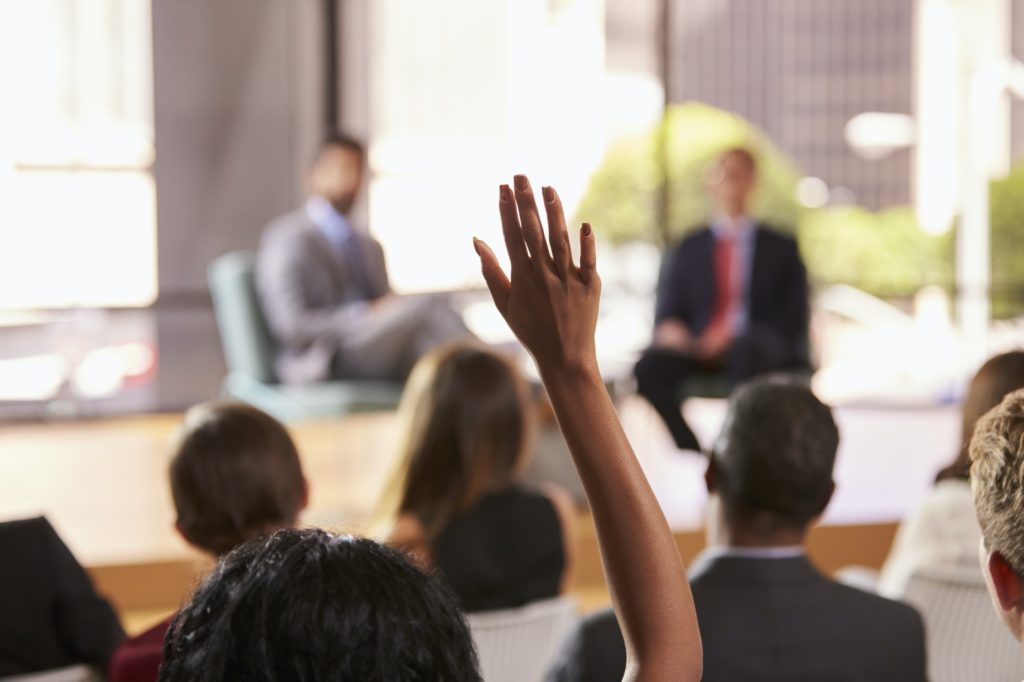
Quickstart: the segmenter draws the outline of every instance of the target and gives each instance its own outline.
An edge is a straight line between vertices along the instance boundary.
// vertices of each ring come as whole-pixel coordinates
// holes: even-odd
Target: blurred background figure
[[[220,557],[248,539],[268,535],[275,530],[295,525],[308,500],[308,488],[296,448],[286,429],[272,417],[248,405],[225,403],[199,405],[188,412],[177,436],[169,469],[170,487],[176,514],[175,528],[186,542],[209,556]],[[122,643],[111,660],[109,679],[113,682],[155,682],[162,657],[164,640],[172,618],[168,618]]]
[[[109,603],[96,592],[88,575],[44,517],[0,523],[0,600],[4,605],[0,612],[0,677],[17,676],[80,664],[105,672],[112,654],[124,636],[121,625]]]
[[[395,523],[388,542],[406,549],[424,565],[437,569],[453,587],[464,610],[471,612],[506,609],[557,596],[567,590],[574,544],[574,510],[569,494],[549,483],[542,490],[530,489],[519,482],[530,447],[534,405],[527,397],[525,384],[510,362],[481,347],[458,345],[438,350],[422,360],[410,379],[400,407],[401,453],[385,502]]]
[[[994,357],[987,361],[972,379],[962,406],[962,422],[960,447],[954,460],[938,473],[934,487],[925,499],[901,524],[888,557],[881,571],[878,588],[880,593],[891,598],[901,598],[904,594],[908,580],[915,571],[923,568],[949,566],[976,568],[981,531],[978,525],[969,483],[970,465],[969,448],[978,420],[1001,402],[1005,395],[1024,387],[1024,351],[1015,351]]]
[[[679,449],[700,450],[698,441],[680,413],[680,392],[688,379],[699,373],[719,373],[727,376],[730,386],[767,372],[808,366],[807,334],[809,307],[806,271],[795,240],[753,220],[749,214],[749,199],[756,186],[756,160],[748,149],[736,148],[725,151],[715,162],[709,182],[716,210],[709,226],[693,232],[667,254],[658,288],[653,342],[635,367],[639,393],[649,400],[666,423]]]
[[[324,139],[307,176],[309,196],[304,206],[271,222],[262,239],[257,266],[257,282],[265,315],[279,348],[276,365],[277,375],[286,382],[303,382],[339,379],[403,380],[420,355],[447,341],[471,335],[458,314],[437,296],[399,298],[392,295],[383,251],[379,243],[351,221],[350,213],[361,188],[365,153],[361,142],[338,132]]]

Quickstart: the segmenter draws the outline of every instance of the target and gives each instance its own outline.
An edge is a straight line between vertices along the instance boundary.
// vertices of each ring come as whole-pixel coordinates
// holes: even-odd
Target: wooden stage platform
[[[172,612],[210,562],[186,546],[173,530],[174,516],[166,477],[168,441],[181,415],[157,415],[76,422],[23,424],[0,426],[0,520],[45,514],[125,618],[129,631],[138,630],[160,615]],[[923,413],[838,411],[844,442],[837,468],[839,494],[823,526],[813,532],[810,550],[815,561],[828,572],[850,564],[879,567],[887,552],[900,514],[923,495],[934,472],[950,452],[956,427],[955,410],[942,408]],[[360,534],[392,466],[394,446],[394,415],[369,414],[340,419],[291,425],[311,486],[311,504],[302,522]],[[674,529],[684,559],[690,560],[704,545],[699,516],[704,500],[700,475],[704,463],[697,456],[676,453],[652,411],[640,401],[627,399],[620,407],[625,426]],[[575,588],[586,609],[608,602],[593,528],[585,509],[581,508]],[[687,408],[703,438],[716,431],[723,405],[692,402]]]

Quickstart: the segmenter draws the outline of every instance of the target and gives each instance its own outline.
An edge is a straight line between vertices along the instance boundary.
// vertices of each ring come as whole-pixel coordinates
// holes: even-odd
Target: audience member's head
[[[170,469],[171,490],[177,514],[177,528],[186,540],[197,547],[217,555],[224,553],[251,537],[295,524],[307,501],[307,487],[296,448],[285,428],[274,418],[248,405],[211,403],[197,406],[188,412],[175,444]]]
[[[719,211],[731,217],[744,215],[747,211],[749,198],[756,185],[757,176],[756,159],[751,151],[743,147],[736,147],[725,150],[718,158],[712,168],[709,184]]]
[[[479,680],[474,649],[466,624],[449,591],[440,580],[418,570],[399,552],[365,539],[334,535],[323,531],[285,529],[266,539],[254,539],[228,554],[175,617],[165,640],[164,660],[159,679],[165,682],[208,680],[247,680],[251,682],[279,680],[448,681]]]
[[[340,213],[345,214],[350,211],[362,186],[365,157],[365,148],[358,139],[340,132],[335,132],[324,138],[320,144],[308,174],[308,190],[310,194],[324,198]]]
[[[982,532],[981,562],[996,610],[1018,640],[1024,637],[1024,530],[1024,389],[1006,395],[1001,403],[977,422],[969,449],[971,459],[970,476],[978,519]]]
[[[727,535],[726,543],[766,545],[802,543],[808,527],[824,511],[834,490],[832,474],[839,438],[831,410],[804,387],[761,379],[742,386],[732,396],[721,433],[714,447],[706,476],[708,487],[721,514],[719,531]]]
[[[974,431],[976,422],[984,415],[1000,403],[1007,394],[1024,387],[1024,351],[1013,351],[990,358],[977,372],[970,383],[962,408],[961,446],[955,461],[938,473],[937,480],[952,479],[968,480],[970,467],[969,447]]]
[[[401,403],[402,438],[398,469],[391,486],[397,513],[414,515],[423,525],[426,541],[435,539],[455,515],[470,508],[484,495],[512,483],[520,472],[530,435],[530,419],[524,383],[516,370],[507,360],[480,346],[459,344],[442,348],[424,357],[417,365],[410,378]]]

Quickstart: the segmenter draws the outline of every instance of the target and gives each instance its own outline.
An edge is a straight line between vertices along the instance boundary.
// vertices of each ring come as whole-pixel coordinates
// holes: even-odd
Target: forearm
[[[684,568],[670,529],[626,437],[598,371],[595,367],[578,369],[555,368],[542,373],[551,401],[587,494],[598,533],[603,563],[632,664],[631,670],[646,679],[699,680],[702,657],[697,623]]]

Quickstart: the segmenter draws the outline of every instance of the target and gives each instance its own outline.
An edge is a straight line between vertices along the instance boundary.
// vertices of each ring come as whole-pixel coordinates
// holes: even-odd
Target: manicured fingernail
[[[515,184],[518,191],[524,191],[528,189],[528,181],[525,175],[515,175],[514,178]]]
[[[499,196],[500,200],[505,201],[510,201],[512,198],[512,194],[511,190],[508,185],[502,184],[499,188]]]
[[[582,228],[582,233],[584,237],[590,237],[592,233],[592,229],[590,223],[583,223]]]
[[[549,186],[544,186],[546,187],[542,187],[542,194],[544,199],[546,203],[553,203],[555,198],[553,189]]]

